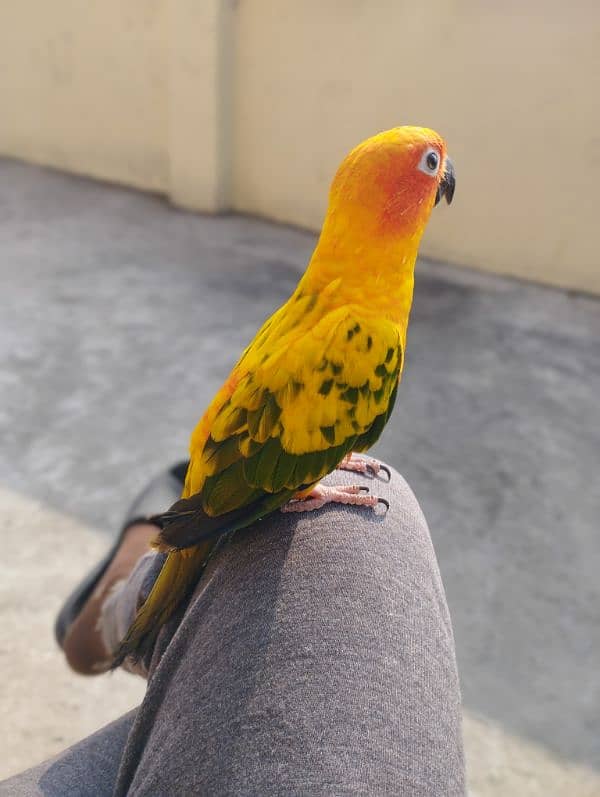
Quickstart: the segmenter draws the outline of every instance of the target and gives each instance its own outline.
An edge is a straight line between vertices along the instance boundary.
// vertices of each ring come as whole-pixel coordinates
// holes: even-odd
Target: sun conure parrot
[[[373,463],[352,453],[366,451],[379,437],[391,413],[402,369],[418,245],[433,207],[443,196],[450,204],[456,183],[444,140],[431,129],[405,126],[385,131],[359,144],[343,161],[334,178],[329,195],[329,204],[319,240],[306,270],[292,296],[261,327],[204,413],[190,439],[190,462],[181,499],[164,514],[153,519],[161,529],[154,546],[168,554],[159,577],[115,656],[115,667],[128,655],[139,657],[149,649],[162,626],[195,586],[217,539],[225,533],[244,528],[276,510],[310,510],[332,501],[374,506],[379,499],[358,488],[323,487],[319,481],[339,466],[355,470],[367,469]]]

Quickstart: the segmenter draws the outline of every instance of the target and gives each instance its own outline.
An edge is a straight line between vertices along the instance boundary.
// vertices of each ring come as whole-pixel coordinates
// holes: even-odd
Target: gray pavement
[[[419,498],[429,521],[453,617],[464,700],[467,709],[569,761],[600,768],[600,476],[600,301],[437,264],[419,263],[405,374],[396,411],[376,452],[401,470]],[[130,497],[158,468],[185,455],[188,436],[204,407],[259,324],[292,289],[315,242],[308,233],[240,217],[208,218],[176,211],[160,199],[0,159],[0,484],[108,532],[116,527]]]

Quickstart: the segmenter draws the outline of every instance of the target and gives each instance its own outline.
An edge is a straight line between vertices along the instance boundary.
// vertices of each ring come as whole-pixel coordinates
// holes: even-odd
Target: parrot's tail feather
[[[245,518],[248,512],[246,507],[221,515],[213,517],[208,515],[203,509],[201,496],[197,495],[190,498],[178,500],[168,511],[150,518],[150,522],[159,527],[160,532],[152,543],[153,547],[160,551],[167,552],[175,548],[182,549],[210,540],[214,540],[225,532],[237,528],[236,521]]]
[[[232,532],[245,527],[284,504],[293,496],[295,490],[283,490],[274,494],[264,493],[257,499],[237,509],[215,516],[210,516],[203,510],[201,494],[177,501],[167,512],[150,518],[151,522],[159,527],[160,531],[152,545],[157,550],[167,552],[174,549],[182,550],[192,546],[214,540],[225,533]]]
[[[137,662],[151,650],[162,627],[172,616],[196,585],[209,558],[230,533],[245,527],[284,504],[294,494],[289,489],[276,494],[265,494],[262,498],[238,509],[213,517],[204,512],[200,495],[178,500],[167,512],[149,519],[161,529],[152,545],[156,550],[166,552],[167,558],[151,591],[115,654],[111,668],[119,667],[127,656]]]
[[[127,656],[138,662],[151,650],[163,625],[167,622],[194,588],[211,553],[212,543],[205,543],[182,551],[170,551],[159,575],[148,597],[138,612],[134,621],[116,652],[111,665],[113,669],[121,665]]]

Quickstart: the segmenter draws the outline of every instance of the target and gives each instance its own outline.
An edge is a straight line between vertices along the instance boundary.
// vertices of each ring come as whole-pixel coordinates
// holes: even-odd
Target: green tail
[[[183,550],[174,550],[170,552],[148,597],[138,612],[133,623],[116,651],[111,665],[113,669],[121,665],[126,657],[130,657],[135,661],[142,659],[152,648],[163,625],[170,619],[177,609],[190,594],[195,587],[214,546],[214,540]]]

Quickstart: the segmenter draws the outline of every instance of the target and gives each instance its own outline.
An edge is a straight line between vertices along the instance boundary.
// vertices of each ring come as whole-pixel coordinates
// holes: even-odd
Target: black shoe
[[[186,472],[189,463],[186,461],[178,463],[154,478],[132,503],[116,540],[106,555],[85,577],[66,600],[56,618],[54,628],[55,637],[61,649],[67,632],[94,590],[98,582],[108,567],[120,545],[125,533],[131,526],[168,509],[181,495]]]

